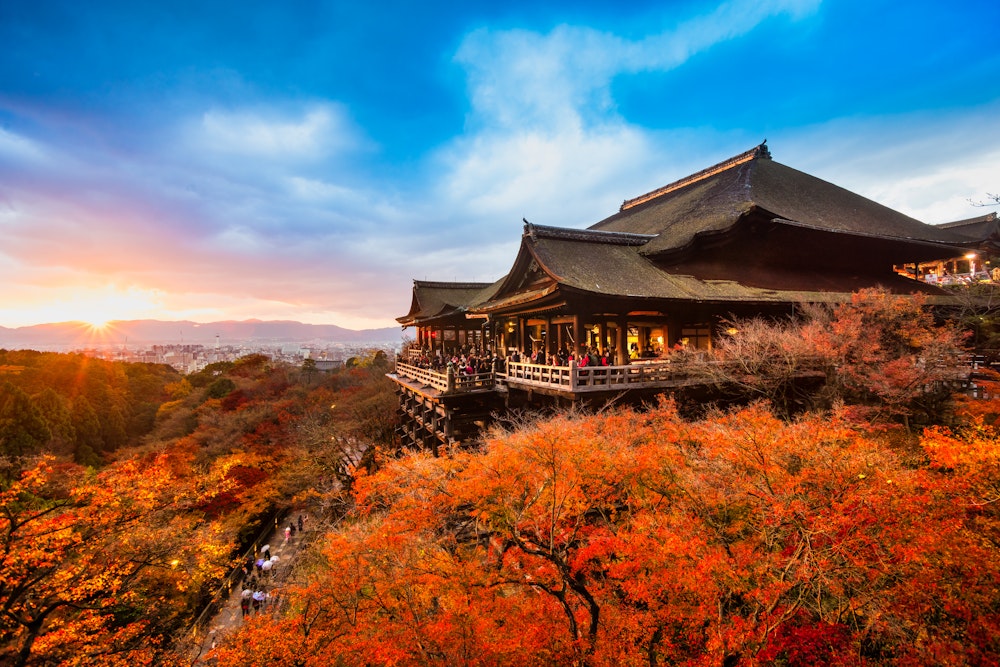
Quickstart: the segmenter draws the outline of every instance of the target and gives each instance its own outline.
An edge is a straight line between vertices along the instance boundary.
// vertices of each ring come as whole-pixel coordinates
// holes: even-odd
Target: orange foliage
[[[414,453],[386,463],[382,471],[356,479],[356,515],[328,537],[323,552],[326,574],[293,594],[293,613],[281,621],[253,623],[216,653],[221,665],[242,665],[247,650],[272,665],[553,664],[619,665],[818,664],[984,664],[1000,651],[1000,576],[996,551],[1000,530],[992,509],[997,479],[994,433],[928,431],[923,444],[934,462],[926,468],[903,464],[891,446],[837,414],[810,415],[786,424],[758,405],[696,422],[684,422],[667,401],[649,412],[595,416],[563,415],[516,432],[493,435],[479,452],[455,452],[449,459]],[[289,640],[286,647],[274,647],[276,637]]]
[[[165,455],[121,462],[97,475],[88,475],[81,469],[54,468],[44,461],[23,475],[0,494],[0,660],[7,664],[111,664],[152,660],[162,652],[163,628],[174,615],[185,612],[184,591],[195,591],[203,580],[219,575],[226,553],[188,508],[203,496],[205,488],[218,485],[205,478],[202,489],[176,476],[172,469],[178,462]]]

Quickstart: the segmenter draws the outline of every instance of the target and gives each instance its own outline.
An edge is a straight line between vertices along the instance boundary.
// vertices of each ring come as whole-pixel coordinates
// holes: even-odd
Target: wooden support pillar
[[[526,320],[522,317],[518,317],[518,327],[519,331],[518,348],[521,352],[523,356],[528,356],[532,353],[527,344],[527,339]]]
[[[665,337],[666,344],[668,349],[671,349],[680,342],[682,326],[681,322],[676,320],[671,322],[668,322],[666,326]]]
[[[616,346],[616,354],[615,365],[626,365],[628,361],[627,338],[627,320],[620,317],[617,323]]]
[[[553,352],[552,348],[551,321],[551,317],[546,317],[544,325],[544,347],[545,361],[547,362],[548,358]]]
[[[575,350],[572,351],[577,355],[579,355],[584,346],[583,335],[579,314],[574,314],[573,319],[573,334]]]
[[[608,347],[607,339],[608,333],[607,329],[608,329],[606,320],[602,319],[599,323],[599,335],[600,337],[599,352],[603,354],[607,351]]]

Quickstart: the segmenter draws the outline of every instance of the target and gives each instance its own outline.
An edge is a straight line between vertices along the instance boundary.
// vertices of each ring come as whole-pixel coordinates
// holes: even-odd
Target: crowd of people
[[[250,615],[252,609],[253,613],[262,613],[271,601],[271,593],[267,591],[267,586],[273,583],[280,558],[275,554],[270,554],[270,544],[264,544],[255,559],[252,555],[243,566],[244,578],[244,586],[241,593],[240,605],[243,619]]]
[[[432,352],[426,348],[413,348],[420,353],[410,356],[409,363],[421,368],[429,369],[438,372],[445,372],[450,368],[460,375],[472,375],[496,372],[503,372],[506,363],[505,359],[489,349],[463,347],[453,352],[450,356],[439,350]]]
[[[243,619],[252,614],[262,613],[275,603],[273,586],[276,582],[280,557],[272,551],[270,544],[263,544],[255,554],[248,556],[242,566],[243,586],[240,596],[240,605]],[[290,521],[284,529],[284,547],[295,536],[296,532],[302,533],[305,528],[306,517],[300,513],[296,521]]]
[[[580,368],[616,365],[617,353],[615,349],[600,349],[595,346],[582,346],[579,354],[564,347],[553,353],[548,353],[540,346],[534,347],[531,352],[513,349],[504,357],[489,349],[461,347],[446,353],[439,350],[434,351],[414,345],[404,352],[409,364],[443,373],[452,368],[457,374],[470,375],[504,371],[508,363],[528,363],[537,365],[560,366],[569,366],[572,361]],[[629,352],[629,360],[654,359],[661,354],[651,345],[640,351],[637,343],[632,343]]]

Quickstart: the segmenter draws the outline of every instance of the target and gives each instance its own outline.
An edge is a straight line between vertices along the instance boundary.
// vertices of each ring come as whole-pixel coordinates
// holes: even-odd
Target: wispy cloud
[[[643,71],[666,71],[680,66],[695,54],[747,33],[769,18],[782,14],[798,20],[819,6],[819,0],[792,0],[764,2],[736,0],[723,3],[707,13],[683,20],[670,29],[633,40],[587,27],[561,25],[546,34],[524,30],[476,30],[464,39],[454,59],[466,69],[469,92],[474,112],[473,126],[557,128],[598,112],[602,116],[615,108],[609,88],[615,76]]]
[[[332,153],[356,147],[358,143],[358,131],[353,128],[345,111],[338,105],[326,103],[291,114],[283,114],[274,110],[245,110],[227,111],[215,109],[205,112],[202,116],[195,135],[196,144],[204,150],[232,155],[252,156],[276,160],[322,159],[330,157]]]
[[[958,109],[839,118],[814,126],[787,129],[777,135],[782,161],[854,191],[925,222],[934,224],[981,215],[990,209],[975,208],[970,202],[983,199],[986,193],[1000,190],[997,166],[1000,158],[1000,103],[995,103]]]
[[[31,139],[0,128],[0,160],[24,163],[25,162],[37,164],[47,162],[48,158],[46,151],[36,142]]]

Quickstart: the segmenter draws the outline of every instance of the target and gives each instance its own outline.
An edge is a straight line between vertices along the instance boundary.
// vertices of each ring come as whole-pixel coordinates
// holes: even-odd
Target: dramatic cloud
[[[586,227],[615,212],[621,202],[768,140],[776,159],[933,223],[982,214],[967,202],[998,190],[995,165],[1000,153],[1000,101],[987,85],[1000,71],[1000,60],[986,49],[969,50],[1000,11],[985,2],[973,24],[964,11],[935,3],[903,12],[855,0],[823,4],[817,0],[672,3],[591,16],[592,8],[572,6],[572,22],[553,9],[515,0],[514,4],[454,6],[446,16],[428,16],[426,8],[329,7],[310,18],[281,8],[248,18],[242,5],[210,12],[190,26],[169,14],[147,38],[135,28],[150,22],[138,4],[123,17],[100,6],[0,13],[0,34],[13,58],[0,71],[0,325],[28,324],[74,311],[73,304],[110,304],[167,318],[278,317],[353,326],[388,325],[409,306],[410,279],[494,281],[510,268],[525,218],[541,224]],[[230,16],[242,12],[245,34],[234,40]],[[878,77],[881,67],[891,68],[899,84]],[[95,43],[96,25],[113,38]]]

